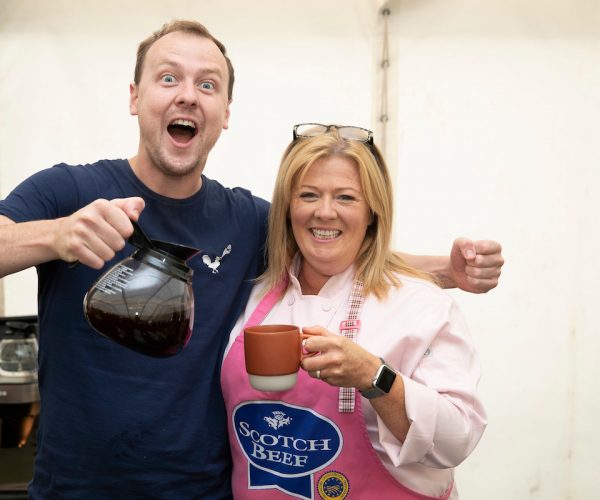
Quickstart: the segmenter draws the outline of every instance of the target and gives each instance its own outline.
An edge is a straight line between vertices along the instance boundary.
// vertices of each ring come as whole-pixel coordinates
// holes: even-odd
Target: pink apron
[[[427,500],[435,498],[412,491],[400,484],[387,470],[380,460],[370,441],[363,418],[360,393],[354,394],[354,411],[342,410],[340,390],[310,376],[300,368],[296,387],[284,392],[260,392],[251,387],[245,370],[243,329],[232,345],[223,363],[221,379],[222,389],[227,409],[229,437],[233,461],[232,486],[234,499],[274,499],[294,497],[305,499],[342,500],[346,498],[370,499],[377,498],[404,500]],[[278,301],[285,287],[281,286],[266,294],[250,318],[246,325],[260,324],[270,310]],[[341,324],[343,330],[349,319],[360,325],[350,306],[348,319]],[[440,499],[447,499],[453,489],[451,485]]]

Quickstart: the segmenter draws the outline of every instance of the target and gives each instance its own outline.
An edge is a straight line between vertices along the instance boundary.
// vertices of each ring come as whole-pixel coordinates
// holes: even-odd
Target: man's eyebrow
[[[215,75],[221,78],[223,77],[225,73],[221,70],[221,68],[217,66],[214,67],[210,66],[212,67],[207,67],[200,70],[199,73],[205,75]]]
[[[213,74],[223,79],[224,73],[219,65],[215,64],[206,64],[206,65],[196,70],[197,73],[204,75],[209,75]],[[159,70],[166,67],[168,68],[171,67],[176,69],[180,69],[184,66],[180,63],[171,59],[166,59],[157,63],[156,68]]]

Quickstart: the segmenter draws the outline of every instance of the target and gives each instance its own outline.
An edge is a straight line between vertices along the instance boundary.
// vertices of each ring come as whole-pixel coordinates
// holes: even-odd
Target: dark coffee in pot
[[[130,256],[111,268],[97,280],[84,298],[84,314],[89,324],[102,335],[138,352],[151,356],[162,357],[176,354],[188,343],[193,329],[194,313],[194,298],[191,283],[193,272],[185,261],[198,253],[197,249],[154,240],[148,240],[135,223],[136,237],[129,240],[139,248]]]
[[[99,332],[124,346],[147,355],[158,357],[170,356],[178,353],[189,341],[192,331],[193,311],[190,310],[145,320],[129,318],[96,309],[89,310],[88,321]]]

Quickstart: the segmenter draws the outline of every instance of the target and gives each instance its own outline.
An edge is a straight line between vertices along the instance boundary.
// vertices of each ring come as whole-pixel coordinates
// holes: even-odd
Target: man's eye
[[[202,82],[199,87],[205,90],[211,90],[215,88],[214,84],[211,82]]]
[[[167,83],[174,83],[175,81],[175,77],[172,75],[164,75],[161,79],[162,82]]]

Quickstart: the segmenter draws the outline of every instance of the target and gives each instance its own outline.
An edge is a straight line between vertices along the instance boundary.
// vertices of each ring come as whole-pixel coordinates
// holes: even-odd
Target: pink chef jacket
[[[480,439],[486,424],[485,412],[475,392],[480,373],[477,357],[462,317],[450,297],[437,287],[416,278],[402,276],[402,288],[392,288],[383,301],[369,295],[365,300],[361,315],[361,327],[356,340],[363,348],[383,358],[402,375],[405,386],[405,406],[411,424],[405,443],[399,442],[379,419],[368,401],[362,398],[362,408],[368,437],[379,460],[395,480],[412,490],[428,496],[443,497],[453,482],[453,468],[468,456]],[[320,325],[337,334],[339,323],[346,317],[346,305],[352,288],[354,269],[350,269],[330,279],[317,296],[302,296],[294,271],[290,277],[291,283],[284,296],[271,310],[262,323],[282,323],[303,326]],[[245,312],[232,332],[229,349],[264,294],[261,286],[256,286]],[[227,380],[225,364],[222,382],[225,395],[235,393],[239,381]],[[314,382],[302,372],[297,387],[305,380]],[[331,387],[321,381],[313,381],[325,389]],[[450,498],[458,498],[455,488]],[[237,438],[231,435],[231,442],[237,444]]]

